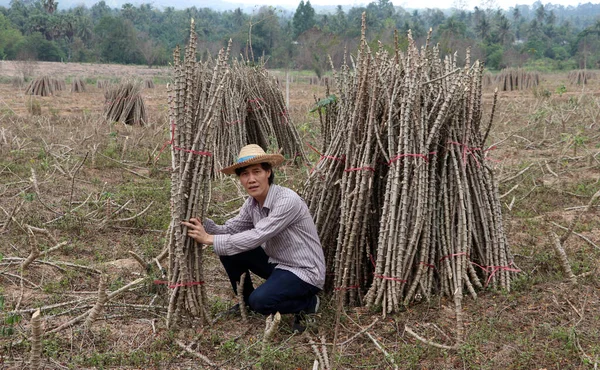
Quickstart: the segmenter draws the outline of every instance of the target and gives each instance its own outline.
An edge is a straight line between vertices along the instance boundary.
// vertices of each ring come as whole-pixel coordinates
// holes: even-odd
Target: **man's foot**
[[[306,329],[308,325],[315,322],[315,319],[313,315],[317,313],[320,305],[320,300],[318,296],[315,296],[316,299],[315,304],[308,309],[307,312],[302,312],[295,314],[292,329],[293,332],[298,332],[299,334],[303,333]]]
[[[225,317],[236,316],[240,314],[240,307],[239,302],[228,309],[224,311],[220,312],[216,315],[216,319],[222,318]]]
[[[318,312],[320,304],[320,298],[316,295],[315,294],[316,301],[314,305],[315,306],[310,307],[307,313],[310,314],[314,314]]]

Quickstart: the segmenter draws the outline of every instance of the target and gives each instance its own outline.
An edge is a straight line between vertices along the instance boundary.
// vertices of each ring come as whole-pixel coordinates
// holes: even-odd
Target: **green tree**
[[[120,17],[104,16],[99,22],[94,31],[95,35],[100,41],[98,45],[98,52],[104,62],[113,62],[126,64],[137,63],[143,63],[136,45],[136,33],[132,23]]]
[[[64,54],[54,42],[46,39],[40,32],[34,32],[23,39],[21,43],[17,46],[18,50],[18,53],[31,56],[36,60],[45,61],[60,61],[64,59]]]
[[[497,18],[496,25],[496,30],[497,40],[500,44],[504,46],[510,43],[514,40],[514,37],[511,30],[511,26],[510,22],[507,17],[503,14],[499,14]]]
[[[316,22],[315,17],[315,10],[311,5],[309,0],[305,1],[301,0],[294,14],[293,18],[293,22],[294,36],[295,38],[306,31],[310,29],[314,26]]]
[[[335,15],[331,16],[330,27],[331,32],[335,34],[342,35],[346,33],[348,26],[348,21],[345,13],[341,5],[337,5]]]
[[[0,59],[15,59],[17,51],[16,46],[22,41],[23,37],[20,31],[12,26],[9,20],[0,12]]]
[[[101,0],[93,5],[90,10],[91,14],[92,22],[94,25],[98,23],[103,17],[112,15],[114,13],[113,12],[109,6],[108,6],[104,0]]]

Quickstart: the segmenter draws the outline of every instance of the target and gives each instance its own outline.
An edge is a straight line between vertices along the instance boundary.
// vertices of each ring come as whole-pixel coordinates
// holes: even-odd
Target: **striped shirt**
[[[206,232],[215,236],[213,245],[216,255],[225,256],[233,255],[250,250],[262,245],[269,258],[269,262],[277,264],[276,268],[292,272],[302,280],[323,290],[325,278],[325,265],[323,252],[315,225],[307,206],[300,196],[291,189],[272,184],[269,188],[265,201],[262,208],[254,198],[250,197],[246,200],[237,216],[226,221],[224,225],[218,225],[212,220],[206,218],[204,225]]]

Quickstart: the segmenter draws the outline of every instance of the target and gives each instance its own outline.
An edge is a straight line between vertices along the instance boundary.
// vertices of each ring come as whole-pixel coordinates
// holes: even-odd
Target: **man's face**
[[[271,170],[264,170],[260,164],[255,164],[244,169],[240,174],[239,178],[241,183],[244,187],[248,194],[257,200],[262,205],[267,195],[269,187],[268,179],[271,174]]]

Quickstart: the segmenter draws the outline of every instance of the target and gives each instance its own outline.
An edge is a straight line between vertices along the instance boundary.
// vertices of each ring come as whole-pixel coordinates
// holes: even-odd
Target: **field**
[[[202,328],[194,322],[174,332],[165,328],[167,289],[153,281],[163,279],[153,259],[162,252],[169,219],[170,188],[166,85],[170,70],[124,66],[45,63],[18,65],[3,61],[0,70],[0,369],[27,369],[30,363],[32,314],[42,307],[42,369],[118,369],[185,369],[208,368],[231,369],[312,369],[316,354],[310,340],[323,343],[333,369],[415,369],[596,369],[600,361],[600,199],[592,197],[600,190],[600,80],[597,76],[584,86],[570,84],[566,73],[542,75],[539,87],[523,91],[501,92],[488,145],[496,147],[488,154],[498,177],[509,241],[519,270],[511,291],[481,291],[477,300],[464,299],[466,338],[456,349],[439,348],[416,339],[405,330],[407,326],[429,341],[448,346],[454,345],[455,318],[452,300],[438,297],[409,306],[407,310],[384,318],[363,308],[346,308],[341,316],[336,344],[334,338],[336,309],[331,297],[324,295],[318,320],[303,336],[291,333],[292,317],[285,317],[273,340],[263,349],[264,317],[250,316],[247,324],[239,317],[218,317],[235,299],[218,258],[208,250],[205,271],[212,324]],[[129,78],[153,79],[157,87],[141,91],[148,110],[149,123],[144,127],[108,122],[103,118],[104,91],[96,87],[97,80],[121,80]],[[319,118],[308,112],[315,98],[325,96],[324,87],[300,78],[290,85],[290,115],[306,144],[319,141]],[[210,216],[220,222],[232,216],[241,204],[242,198],[233,178],[214,180]],[[50,97],[24,95],[25,87],[12,85],[12,77],[25,71],[34,75],[47,74],[66,81],[66,89]],[[285,165],[276,172],[278,183],[300,190],[310,168]],[[99,317],[87,328],[84,314],[96,304],[100,274],[106,274],[109,299]],[[559,236],[577,281],[570,284],[554,249],[553,232]],[[71,93],[68,86],[75,76],[86,82],[86,92]],[[489,115],[493,93],[489,86],[482,97]],[[20,268],[32,251],[41,252],[33,263]]]

